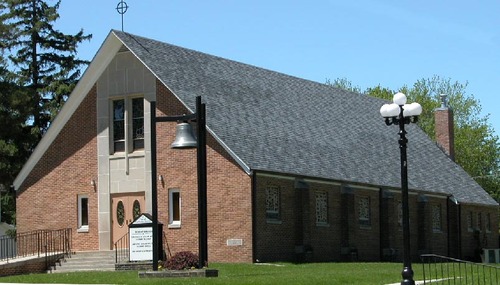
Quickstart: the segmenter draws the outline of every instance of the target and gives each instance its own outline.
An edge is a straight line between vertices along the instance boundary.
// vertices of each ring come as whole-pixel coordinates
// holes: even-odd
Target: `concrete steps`
[[[63,273],[67,272],[88,271],[115,271],[115,251],[90,251],[88,252],[77,252],[66,258],[56,265],[55,269],[51,269],[51,273]]]

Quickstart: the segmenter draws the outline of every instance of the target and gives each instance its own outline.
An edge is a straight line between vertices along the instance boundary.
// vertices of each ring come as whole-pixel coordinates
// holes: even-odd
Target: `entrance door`
[[[123,239],[121,238],[128,234],[128,225],[133,222],[136,218],[140,216],[145,206],[144,192],[140,192],[136,193],[132,193],[114,194],[111,196],[112,222],[112,234],[113,246],[118,240],[120,244],[118,246],[122,248],[128,248],[128,239]]]

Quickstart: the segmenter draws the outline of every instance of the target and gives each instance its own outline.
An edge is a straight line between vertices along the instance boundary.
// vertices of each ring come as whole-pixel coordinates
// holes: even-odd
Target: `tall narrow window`
[[[479,211],[477,214],[476,227],[477,230],[482,231],[482,215]]]
[[[359,223],[362,226],[371,226],[370,207],[370,201],[369,197],[360,197],[358,201],[358,205]]]
[[[486,230],[487,232],[491,232],[491,217],[490,213],[487,213],[486,216],[486,226],[485,224]]]
[[[133,98],[132,101],[132,136],[133,144],[132,146],[133,150],[144,149],[144,102],[143,98]]]
[[[398,219],[398,224],[399,228],[402,228],[403,215],[402,210],[402,203],[400,200],[397,204],[397,208],[396,211],[397,209]]]
[[[434,205],[432,208],[432,227],[434,232],[440,232],[441,230],[441,222],[442,218],[441,209],[441,205]]]
[[[280,218],[280,188],[275,186],[270,186],[266,188],[266,218],[269,220],[279,220]]]
[[[86,195],[79,195],[78,198],[78,230],[79,232],[83,232],[88,231],[89,227],[89,221],[88,200],[88,196]]]
[[[328,223],[328,197],[327,192],[321,191],[319,191],[315,193],[316,199],[316,224],[319,225],[327,225]]]
[[[115,152],[121,152],[125,151],[125,100],[117,100],[113,101],[113,140],[114,144],[113,147]]]
[[[469,211],[467,214],[467,227],[469,232],[472,232],[473,230],[473,216],[472,211]]]
[[[182,226],[181,225],[181,201],[180,190],[178,189],[170,189],[169,192],[169,223],[168,227],[170,228],[174,228]]]

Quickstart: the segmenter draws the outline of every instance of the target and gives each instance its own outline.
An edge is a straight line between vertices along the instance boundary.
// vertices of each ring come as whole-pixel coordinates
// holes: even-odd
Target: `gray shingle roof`
[[[207,107],[207,127],[215,134],[252,170],[261,170],[387,187],[400,188],[400,160],[398,140],[398,126],[386,126],[378,111],[385,101],[318,83],[145,38],[117,31],[112,32],[184,103],[194,109],[196,95],[201,95]],[[414,124],[406,127],[408,132],[408,160],[409,188],[434,193],[444,193],[453,195],[461,202],[494,205],[498,205],[464,170],[452,161]]]

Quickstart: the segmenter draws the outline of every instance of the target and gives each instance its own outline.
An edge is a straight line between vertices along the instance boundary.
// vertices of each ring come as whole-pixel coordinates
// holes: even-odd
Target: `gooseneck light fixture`
[[[408,183],[407,164],[407,155],[406,151],[407,147],[407,141],[405,127],[406,124],[415,123],[418,121],[418,117],[422,111],[422,106],[418,103],[406,104],[407,99],[405,94],[399,92],[394,95],[392,104],[385,104],[381,107],[380,112],[385,119],[385,123],[388,125],[399,125],[399,139],[401,166],[401,178],[403,226],[403,268],[401,285],[414,285],[413,274],[411,263],[410,230],[409,223]]]

